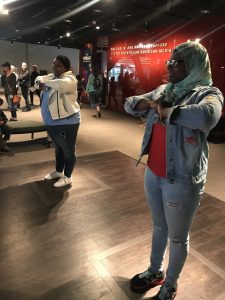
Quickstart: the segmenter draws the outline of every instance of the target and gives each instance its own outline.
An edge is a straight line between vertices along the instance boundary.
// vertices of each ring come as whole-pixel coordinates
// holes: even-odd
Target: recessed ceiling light
[[[68,32],[66,34],[67,37],[70,37],[71,34]]]
[[[206,9],[203,9],[199,11],[203,14],[210,14],[210,10]]]
[[[113,26],[112,31],[119,32],[121,30],[118,28],[114,27]]]
[[[96,29],[99,30],[100,30],[100,26],[96,26]]]
[[[72,20],[68,19],[63,20],[67,23],[72,23]]]
[[[40,40],[39,42],[36,43],[41,44]]]
[[[119,32],[120,30],[117,26],[115,22],[112,24],[112,31]]]
[[[93,12],[97,13],[101,13],[103,11],[99,9],[94,9]]]
[[[61,35],[60,38],[61,39],[64,37]]]
[[[19,32],[19,30],[17,29],[14,31]]]

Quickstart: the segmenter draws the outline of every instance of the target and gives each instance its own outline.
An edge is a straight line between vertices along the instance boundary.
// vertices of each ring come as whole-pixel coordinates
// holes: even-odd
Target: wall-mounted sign
[[[88,77],[90,73],[91,69],[92,58],[92,54],[93,44],[89,43],[87,43],[81,51],[81,71],[82,77],[85,81],[87,84]]]
[[[136,94],[152,90],[166,81],[167,75],[167,69],[165,61],[169,59],[174,48],[181,43],[190,41],[201,42],[206,48],[209,54],[214,85],[220,88],[225,95],[225,88],[224,82],[225,74],[225,54],[224,56],[225,46],[224,37],[225,33],[224,18],[222,17],[205,16],[198,20],[187,23],[180,27],[173,24],[160,28],[156,28],[152,31],[145,33],[139,31],[128,34],[126,38],[116,40],[114,36],[109,43],[108,63],[109,77],[114,77],[123,94],[123,99],[125,99],[125,88],[122,80],[128,81],[129,77],[132,84],[133,78],[136,82]],[[132,93],[135,91],[132,87]]]
[[[136,55],[151,54],[170,53],[172,52],[172,48],[168,46],[168,43],[164,42],[160,42],[162,43],[147,43],[145,44],[141,43],[134,45],[128,45],[111,47],[110,50],[110,56],[116,56],[127,55],[125,56],[132,55]]]
[[[121,72],[125,74],[127,71],[129,74],[134,73],[134,79],[139,82],[139,87],[140,91],[144,91],[149,90],[151,86],[154,87],[163,82],[162,78],[165,78],[166,70],[165,62],[170,56],[173,50],[174,46],[174,40],[168,39],[153,43],[128,40],[126,41],[121,41],[110,45],[109,50],[109,60],[108,58],[109,68],[113,66],[113,70],[110,74],[117,78]]]

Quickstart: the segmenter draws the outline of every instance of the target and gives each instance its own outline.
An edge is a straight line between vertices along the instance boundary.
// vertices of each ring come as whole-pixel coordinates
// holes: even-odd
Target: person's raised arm
[[[145,98],[144,98],[140,100],[135,107],[135,109],[136,111],[147,110],[151,108],[155,108],[157,105],[157,101],[151,99]]]
[[[124,107],[126,112],[130,114],[135,117],[139,117],[147,114],[150,109],[155,108],[160,100],[165,97],[164,96],[164,85],[163,85],[161,86],[160,86],[156,89],[148,93],[142,95],[134,96],[127,98]]]
[[[210,131],[218,122],[221,115],[223,103],[223,96],[221,92],[216,88],[212,88],[211,91],[206,92],[205,95],[202,95],[201,101],[198,103],[190,105],[178,106],[174,108],[170,109],[165,109],[165,113],[167,113],[169,122],[176,125],[198,130],[205,132]],[[161,114],[164,114],[163,109]]]

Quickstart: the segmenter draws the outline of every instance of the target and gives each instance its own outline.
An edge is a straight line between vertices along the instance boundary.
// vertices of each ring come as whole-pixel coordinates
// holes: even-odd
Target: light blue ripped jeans
[[[170,243],[169,263],[167,269],[165,281],[171,285],[175,285],[184,265],[187,255],[189,247],[189,232],[195,215],[200,202],[200,200],[204,187],[204,183],[194,184],[189,186],[182,183],[170,183],[164,178],[156,176],[148,167],[146,167],[145,176],[145,192],[150,210],[152,214],[153,224],[152,249],[150,259],[151,270],[156,273],[163,270],[163,262],[166,251],[168,239],[169,237]]]

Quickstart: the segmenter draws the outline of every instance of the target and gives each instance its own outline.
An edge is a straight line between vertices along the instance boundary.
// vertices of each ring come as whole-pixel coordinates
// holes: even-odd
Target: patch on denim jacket
[[[192,136],[188,136],[190,137],[186,137],[185,140],[186,142],[192,144],[196,144],[197,143],[196,139]]]

